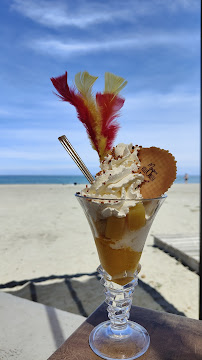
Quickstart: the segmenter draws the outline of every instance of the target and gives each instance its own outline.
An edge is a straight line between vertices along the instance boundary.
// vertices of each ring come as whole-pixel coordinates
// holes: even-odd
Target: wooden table
[[[139,358],[142,360],[202,360],[202,321],[195,320],[180,316],[151,310],[138,307],[132,306],[130,319],[142,325],[148,330],[151,341],[150,346],[146,353]],[[102,304],[93,314],[89,316],[86,320],[64,343],[48,360],[96,360],[102,359],[93,353],[88,344],[89,335],[92,329],[99,323],[108,319],[107,316],[106,305]]]

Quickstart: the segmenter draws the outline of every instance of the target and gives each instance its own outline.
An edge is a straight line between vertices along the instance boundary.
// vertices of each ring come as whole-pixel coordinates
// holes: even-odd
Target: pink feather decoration
[[[56,78],[51,78],[51,80],[54,86],[60,95],[56,94],[61,100],[68,102],[74,106],[75,106],[77,113],[78,119],[83,123],[94,147],[98,152],[99,154],[98,141],[97,143],[96,133],[92,126],[93,122],[93,118],[91,113],[88,108],[85,104],[83,99],[81,95],[80,94],[76,94],[74,89],[69,88],[68,84],[67,83],[67,72],[65,72],[65,74]]]

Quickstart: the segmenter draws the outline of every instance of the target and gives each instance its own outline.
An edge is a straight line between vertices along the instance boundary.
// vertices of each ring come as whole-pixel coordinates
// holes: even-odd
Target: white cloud
[[[11,105],[13,106],[4,107],[6,106],[0,108],[0,115],[1,117],[10,118],[10,117],[15,118],[22,118],[27,117],[32,114],[31,110],[26,110],[25,108],[19,109],[19,107],[15,106]],[[21,110],[23,111],[20,111]]]
[[[131,48],[138,50],[142,50],[157,47],[172,47],[172,51],[175,47],[175,51],[179,49],[185,48],[190,51],[187,54],[197,49],[200,42],[199,33],[192,33],[184,31],[177,32],[160,32],[156,33],[152,32],[132,35],[131,33],[122,38],[118,36],[118,40],[103,39],[99,41],[65,41],[60,39],[47,37],[49,38],[34,39],[28,41],[27,46],[37,51],[54,56],[68,57],[91,53],[124,49]]]
[[[199,146],[200,142],[198,134],[200,133],[200,94],[182,92],[180,93],[174,91],[166,94],[156,93],[139,93],[126,97],[126,101],[122,112],[122,116],[120,120],[123,128],[130,128],[132,133],[139,132],[141,144],[146,138],[148,143],[150,137],[150,147],[155,136],[155,143],[161,141],[161,139],[169,144],[172,138],[172,144],[177,143],[183,153],[189,153],[189,148],[183,145],[189,142],[192,144],[191,152],[192,154],[195,148],[199,155]],[[176,133],[178,138],[174,139]],[[142,130],[146,128],[146,132]]]
[[[54,129],[44,128],[33,128],[32,128],[31,124],[30,127],[24,128],[18,129],[20,128],[16,128],[8,129],[10,128],[5,128],[0,131],[0,139],[2,144],[3,139],[14,139],[18,141],[22,142],[22,140],[29,143],[30,141],[35,142],[39,142],[42,144],[49,143],[50,141],[57,140],[57,134],[59,134],[58,136],[64,135],[63,134],[64,130],[59,128],[59,127]],[[79,138],[82,138],[83,134],[83,132],[82,131],[74,130],[69,130],[68,132],[68,136],[75,141]]]
[[[170,107],[175,108],[181,107],[183,110],[185,106],[187,109],[188,107],[195,108],[200,106],[200,94],[195,93],[197,94],[182,92],[178,92],[172,91],[174,92],[167,93],[161,94],[163,93],[139,93],[127,96],[126,105],[128,109],[133,108],[135,107],[136,109],[141,108],[146,106],[152,108],[158,107],[157,106],[162,109]]]
[[[160,4],[163,6],[167,7],[168,10],[173,11],[184,10],[189,12],[191,11],[195,11],[200,9],[200,2],[197,0],[178,0],[170,1],[160,0],[156,2]]]
[[[22,103],[18,104],[13,102],[7,105],[0,106],[0,116],[1,118],[23,119],[29,120],[34,118],[38,119],[43,118],[53,117],[53,115],[63,117],[65,118],[67,114],[67,103],[60,100],[55,95],[51,93],[52,86],[50,82],[50,95],[48,100],[46,99],[43,101],[37,98],[35,103],[33,103],[33,99],[29,98],[27,101],[26,108]],[[74,107],[68,104],[68,112],[69,116],[75,116],[75,111]]]
[[[90,2],[81,1],[78,7],[76,8],[75,4],[68,4],[60,1],[54,2],[27,0],[14,0],[11,8],[34,21],[46,26],[49,27],[74,26],[80,28],[84,28],[90,25],[94,24],[110,22],[110,23],[118,19],[129,19],[131,15],[131,11],[128,7],[121,4],[117,7],[118,10],[110,5],[104,4],[99,4],[95,2],[88,3]]]
[[[9,159],[13,161],[35,161],[39,163],[44,162],[65,164],[73,164],[73,161],[59,142],[58,136],[64,135],[64,129],[49,129],[33,128],[28,128],[21,129],[15,128],[11,129],[7,128],[0,130],[0,160]],[[80,130],[68,130],[68,123],[65,133],[71,143],[75,149],[83,159],[84,161],[91,165],[93,164],[97,164],[97,153],[92,149],[87,135],[84,128]]]
[[[0,150],[0,158],[6,159],[7,158],[17,159],[32,160],[41,160],[39,161],[48,160],[60,160],[61,158],[59,155],[59,153],[57,154],[53,152],[48,151],[47,153],[41,153],[41,151],[35,151],[31,150],[31,151],[26,150],[26,151],[17,150],[11,149],[3,148],[1,149]]]
[[[74,26],[80,28],[84,28],[90,25],[101,23],[109,23],[121,20],[125,20],[128,22],[134,22],[138,18],[144,16],[153,16],[153,14],[157,13],[163,9],[174,12],[183,10],[190,11],[200,10],[200,6],[198,0],[177,0],[173,1],[157,0],[147,0],[141,2],[136,0],[115,1],[110,1],[98,3],[97,1],[78,1],[77,4],[70,1],[68,3],[63,1],[27,0],[13,0],[11,7],[14,10],[31,19],[36,22],[48,27],[52,27],[57,28],[63,26]]]
[[[40,175],[46,175],[50,174],[51,175],[57,174],[63,175],[61,174],[68,175],[66,174],[83,175],[80,171],[73,162],[71,163],[58,164],[55,162],[56,163],[46,162],[44,161],[43,163],[39,162],[40,161],[34,163],[29,160],[27,162],[23,161],[18,161],[18,163],[15,159],[14,161],[5,163],[0,169],[0,175],[23,175],[21,174],[28,175],[35,175],[33,174]]]

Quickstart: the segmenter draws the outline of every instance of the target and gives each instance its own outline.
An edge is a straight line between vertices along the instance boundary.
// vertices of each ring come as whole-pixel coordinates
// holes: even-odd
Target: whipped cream
[[[102,199],[102,206],[100,206],[100,214],[102,218],[106,218],[110,216],[122,217],[126,216],[129,210],[129,207],[136,205],[135,199],[141,199],[142,197],[139,187],[144,180],[144,176],[137,172],[140,166],[140,162],[137,154],[140,147],[129,144],[120,143],[112,149],[100,164],[101,171],[96,176],[94,183],[89,187],[87,187],[80,192],[82,196],[97,198],[92,200],[96,207],[100,204],[99,199]]]

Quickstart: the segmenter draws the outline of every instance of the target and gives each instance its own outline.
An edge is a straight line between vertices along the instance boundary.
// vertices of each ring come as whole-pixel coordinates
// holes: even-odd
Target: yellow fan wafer
[[[138,153],[138,155],[141,165],[138,172],[144,175],[145,181],[141,186],[140,190],[143,198],[154,198],[160,196],[165,193],[172,184],[176,178],[176,173],[177,169],[176,166],[176,162],[174,156],[166,150],[154,147],[149,148],[141,148]]]

